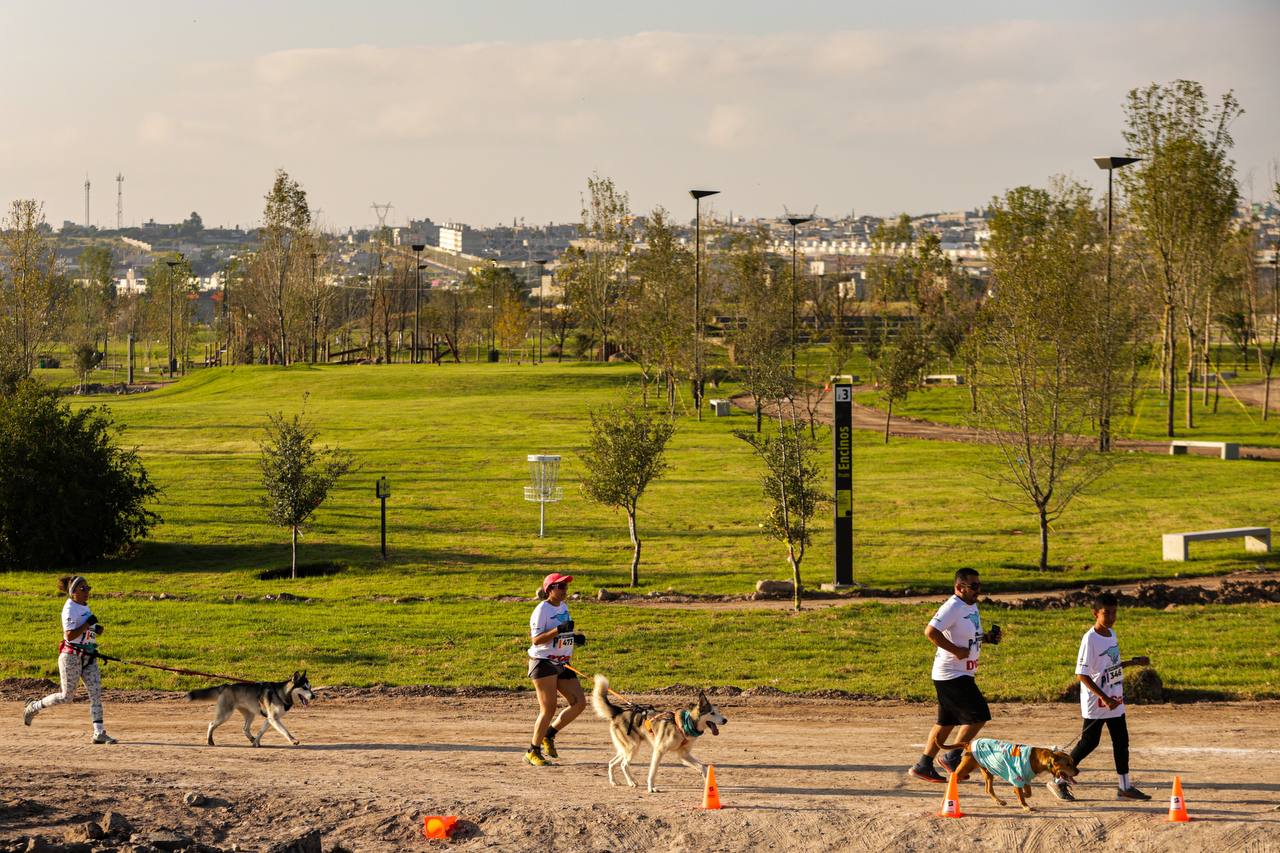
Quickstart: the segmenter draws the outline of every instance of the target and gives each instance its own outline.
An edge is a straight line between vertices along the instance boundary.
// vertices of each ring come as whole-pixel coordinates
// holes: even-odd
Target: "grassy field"
[[[413,682],[518,684],[527,603],[498,599],[531,594],[543,574],[553,570],[576,574],[580,593],[625,585],[630,554],[624,517],[588,503],[578,494],[575,449],[583,444],[587,411],[638,390],[638,373],[627,365],[543,364],[246,368],[200,371],[161,391],[104,399],[165,493],[158,509],[165,520],[133,558],[92,565],[97,593],[116,595],[98,603],[113,653],[265,677],[305,662],[327,683]],[[1205,544],[1190,565],[1160,562],[1159,531],[1275,523],[1280,466],[1137,454],[1119,455],[1115,470],[1056,524],[1050,550],[1055,572],[1038,573],[1035,519],[986,497],[996,460],[990,448],[951,443],[896,440],[886,448],[875,433],[858,433],[855,448],[856,577],[873,586],[945,591],[956,567],[974,565],[990,591],[1167,576],[1176,572],[1219,573],[1280,560],[1246,555],[1239,542]],[[622,673],[639,688],[684,681],[802,689],[834,688],[896,696],[926,696],[928,651],[920,637],[926,608],[869,606],[802,614],[673,612],[583,603],[574,612],[596,642],[584,654],[591,667]],[[730,432],[751,426],[748,414],[681,421],[669,451],[672,470],[641,500],[642,588],[701,593],[744,593],[761,577],[788,577],[783,548],[760,535],[759,471],[747,447]],[[301,545],[300,561],[339,565],[338,574],[297,580],[259,580],[257,573],[288,564],[288,533],[267,525],[258,506],[257,442],[269,411],[301,409],[304,403],[323,440],[354,451],[363,468],[335,492]],[[1160,670],[1173,686],[1248,695],[1275,695],[1275,658],[1251,651],[1278,647],[1276,608],[1244,607],[1125,615],[1124,640],[1177,655],[1178,668]],[[984,683],[1006,698],[1036,698],[1062,687],[1087,613],[1015,613],[997,620],[1028,638],[1000,648],[1018,667],[991,666]],[[9,572],[0,583],[0,676],[48,673],[59,603],[49,573]],[[565,501],[548,509],[548,537],[537,538],[537,507],[522,501],[526,453],[563,453]],[[830,579],[830,522],[823,518],[803,569],[808,584]],[[384,473],[391,481],[388,562],[378,559],[378,507],[372,483]],[[170,677],[121,668],[111,678],[116,685],[174,685]],[[262,596],[283,591],[312,598],[305,604],[266,602]],[[1221,632],[1186,631],[1188,613]],[[163,591],[177,600],[148,600]]]

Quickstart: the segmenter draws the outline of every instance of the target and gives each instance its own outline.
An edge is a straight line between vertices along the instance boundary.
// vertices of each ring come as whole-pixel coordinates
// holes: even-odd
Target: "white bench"
[[[1188,558],[1188,542],[1193,541],[1201,541],[1244,537],[1247,553],[1266,553],[1270,552],[1271,536],[1270,527],[1247,527],[1227,529],[1167,534],[1162,535],[1163,553],[1163,560],[1185,562]]]
[[[709,399],[708,403],[716,417],[728,417],[731,413],[731,401],[723,399]]]
[[[924,382],[926,385],[937,384],[944,382],[951,382],[957,385],[961,385],[965,384],[965,379],[963,375],[949,374],[932,374],[924,376]]]
[[[1236,460],[1240,459],[1239,444],[1231,442],[1215,442],[1175,440],[1170,443],[1170,455],[1185,455],[1190,447],[1212,448],[1220,451],[1220,458],[1224,460]]]

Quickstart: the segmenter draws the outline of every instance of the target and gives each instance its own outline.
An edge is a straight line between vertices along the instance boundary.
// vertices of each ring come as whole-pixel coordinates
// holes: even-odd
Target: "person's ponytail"
[[[541,601],[545,601],[547,598],[547,592],[545,588],[540,588],[536,594],[536,598]]]
[[[68,595],[71,582],[77,577],[72,575],[68,575],[66,576],[60,576],[57,580],[57,586],[59,594]]]

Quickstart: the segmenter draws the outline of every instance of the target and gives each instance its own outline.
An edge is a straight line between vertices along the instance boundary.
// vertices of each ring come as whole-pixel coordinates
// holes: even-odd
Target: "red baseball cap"
[[[542,590],[545,592],[550,585],[558,583],[569,583],[573,581],[573,576],[569,575],[564,575],[552,572],[545,577],[542,583]]]

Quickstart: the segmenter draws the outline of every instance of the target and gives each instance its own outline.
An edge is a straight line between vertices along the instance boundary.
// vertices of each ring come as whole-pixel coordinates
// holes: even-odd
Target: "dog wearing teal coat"
[[[987,794],[1000,806],[1008,804],[996,795],[993,787],[996,776],[1013,787],[1022,809],[1029,812],[1034,810],[1025,799],[1031,795],[1031,783],[1038,774],[1047,772],[1056,778],[1074,779],[1079,773],[1068,752],[1048,748],[1026,746],[992,738],[977,738],[972,741],[942,746],[944,750],[963,747],[964,754],[955,772],[959,780],[964,780],[975,768],[983,774]]]

